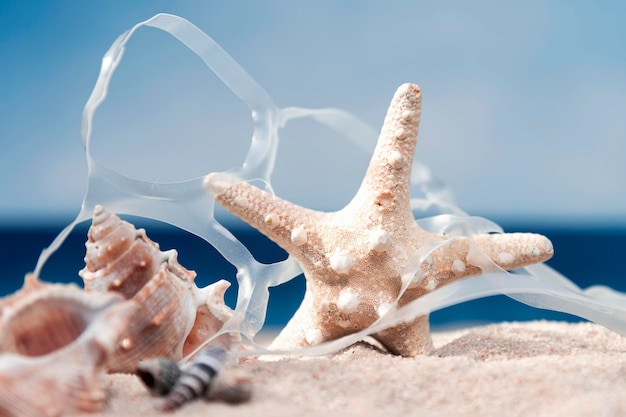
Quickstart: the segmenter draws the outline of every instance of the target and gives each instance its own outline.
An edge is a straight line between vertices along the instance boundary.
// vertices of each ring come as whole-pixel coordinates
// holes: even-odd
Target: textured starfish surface
[[[205,179],[205,186],[220,204],[276,242],[298,261],[306,277],[306,291],[302,304],[272,345],[272,349],[289,349],[316,344],[367,328],[390,308],[402,289],[401,275],[406,271],[410,260],[423,245],[445,241],[424,258],[397,304],[403,305],[438,287],[482,272],[481,268],[468,262],[470,242],[466,237],[450,238],[423,230],[416,223],[410,207],[410,175],[421,112],[421,91],[417,85],[404,84],[396,91],[388,111],[372,158],[360,188],[349,204],[339,211],[329,213],[310,210],[289,202],[224,173],[211,173]],[[474,244],[497,265],[508,270],[544,261],[553,255],[552,243],[544,236],[528,233],[480,234],[472,236]],[[432,349],[427,315],[372,335],[392,352],[405,356],[414,356]]]

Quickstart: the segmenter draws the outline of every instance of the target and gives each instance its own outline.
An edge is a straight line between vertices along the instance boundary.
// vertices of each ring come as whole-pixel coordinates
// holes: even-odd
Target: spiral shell
[[[104,407],[105,393],[103,378],[106,370],[105,365],[137,308],[135,303],[115,294],[87,294],[75,285],[44,283],[31,274],[26,279],[24,287],[16,293],[0,301],[0,416],[60,416],[79,411],[90,412],[100,411]]]
[[[96,206],[86,244],[85,268],[78,273],[84,281],[86,292],[118,292],[128,299],[133,299],[141,306],[107,366],[111,372],[134,372],[137,363],[142,360],[159,357],[177,361],[192,351],[208,338],[215,334],[232,315],[232,311],[224,303],[223,296],[230,283],[222,280],[201,289],[194,284],[196,273],[186,269],[177,262],[177,250],[161,251],[158,244],[148,238],[144,229],[138,229],[100,206]],[[226,334],[216,339],[216,343],[228,348],[240,341],[239,337]]]
[[[167,411],[171,411],[181,407],[185,403],[201,397],[206,396],[213,382],[224,363],[227,355],[225,349],[218,347],[212,347],[207,349],[202,350],[186,368],[182,370],[180,376],[171,389],[163,406],[163,410]]]
[[[193,360],[181,369],[176,362],[163,358],[155,358],[144,361],[138,363],[136,373],[151,394],[155,396],[167,396],[162,410],[173,410],[179,408],[186,403],[198,398],[202,398],[211,401],[220,401],[232,404],[238,404],[250,400],[252,393],[252,382],[248,374],[239,369],[227,366],[223,368],[226,358],[226,353],[221,347],[209,347],[199,352]]]

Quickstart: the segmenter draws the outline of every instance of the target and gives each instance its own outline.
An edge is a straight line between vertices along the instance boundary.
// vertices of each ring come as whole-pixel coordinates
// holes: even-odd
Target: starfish
[[[402,306],[443,285],[484,272],[467,260],[471,244],[466,237],[450,237],[425,231],[417,225],[410,207],[410,175],[421,112],[421,91],[416,84],[404,84],[398,88],[389,107],[375,150],[359,190],[344,208],[335,212],[314,211],[289,202],[226,173],[211,173],[205,177],[204,186],[222,206],[263,233],[293,256],[302,268],[306,281],[306,290],[301,306],[271,345],[270,349],[288,349],[319,344],[366,328],[388,311],[402,291],[402,276],[412,258],[420,248],[440,242],[417,268],[410,284],[397,301]],[[552,244],[545,236],[529,233],[478,234],[472,237],[474,244],[499,267],[508,270],[545,261],[553,255]],[[391,352],[404,356],[413,356],[432,350],[428,316],[422,316],[372,335]]]

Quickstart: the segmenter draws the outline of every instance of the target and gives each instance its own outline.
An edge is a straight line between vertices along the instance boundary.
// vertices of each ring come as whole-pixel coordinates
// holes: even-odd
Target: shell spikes
[[[2,315],[0,322],[0,415],[10,417],[27,416],[40,417],[61,416],[77,412],[94,412],[103,410],[106,397],[103,378],[106,370],[105,365],[138,306],[116,294],[87,294],[75,285],[43,283],[32,275],[27,277],[23,289],[0,301]]]
[[[201,289],[194,284],[196,273],[186,269],[178,263],[176,250],[161,251],[158,244],[148,238],[144,229],[138,229],[100,206],[96,206],[86,244],[85,268],[78,273],[84,281],[86,291],[95,292],[113,291],[122,294],[125,298],[134,300],[141,306],[108,365],[110,371],[132,373],[139,361],[159,357],[177,361],[191,352],[220,329],[233,313],[224,303],[223,296],[230,283],[222,280]],[[217,338],[215,342],[228,348],[240,342],[240,335],[225,334]]]

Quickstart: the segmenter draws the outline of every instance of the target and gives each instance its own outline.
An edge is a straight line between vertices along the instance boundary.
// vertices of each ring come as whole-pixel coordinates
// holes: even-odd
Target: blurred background
[[[601,283],[626,292],[623,255],[626,250],[626,29],[626,5],[622,2],[526,2],[506,5],[499,2],[334,1],[261,3],[146,0],[133,2],[0,1],[0,255],[3,267],[0,296],[20,288],[24,274],[33,269],[40,252],[78,213],[87,182],[87,168],[80,137],[81,112],[97,78],[102,56],[121,32],[161,11],[185,17],[216,40],[269,94],[278,106],[336,107],[348,110],[379,130],[392,94],[402,82],[416,82],[423,89],[423,113],[416,156],[453,190],[457,204],[467,212],[497,221],[507,231],[537,231],[552,239],[556,254],[549,264],[583,287]],[[130,39],[123,62],[111,82],[109,97],[96,113],[92,141],[94,154],[99,161],[125,174],[150,181],[178,181],[242,165],[249,144],[253,127],[248,109],[183,45],[157,29],[142,28]],[[276,194],[316,210],[336,210],[348,202],[360,183],[370,156],[334,133],[310,122],[294,122],[281,131],[281,144],[272,181]],[[177,248],[183,265],[198,272],[201,286],[222,277],[234,281],[234,270],[208,244],[173,227],[147,222],[148,234],[165,249]],[[433,323],[576,318],[529,308],[501,296],[449,308],[433,314]],[[42,279],[79,282],[88,224],[82,224],[44,267]],[[304,285],[301,277],[273,291],[268,324],[283,324],[298,306]],[[284,259],[285,253],[252,230],[232,222],[232,230],[261,262]],[[236,294],[236,287],[226,294],[232,307]]]

